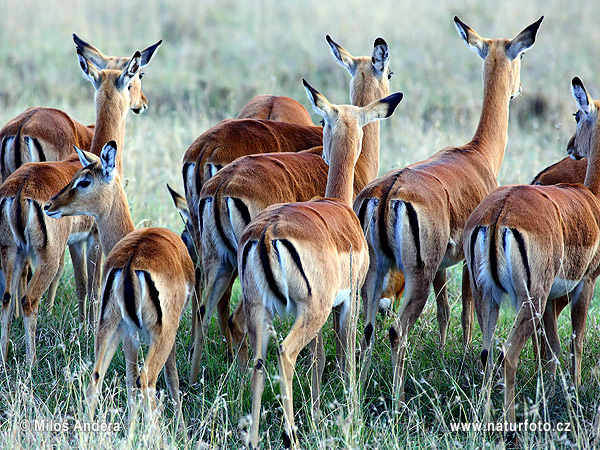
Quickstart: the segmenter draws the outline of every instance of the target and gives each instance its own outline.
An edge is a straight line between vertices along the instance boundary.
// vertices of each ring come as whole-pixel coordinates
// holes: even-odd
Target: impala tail
[[[25,248],[33,246],[37,248],[45,248],[48,243],[48,231],[45,218],[41,204],[37,201],[33,199],[27,198],[22,196],[23,184],[19,189],[14,197],[5,197],[0,203],[0,209],[3,219],[6,220],[14,239],[18,246]]]
[[[123,268],[113,268],[108,274],[102,296],[101,311],[99,321],[99,327],[116,315],[119,316],[129,324],[133,325],[139,329],[146,328],[155,324],[159,326],[162,325],[162,310],[159,298],[159,292],[150,273],[143,270],[133,270],[131,266],[133,257],[131,257]],[[146,306],[152,304],[152,309]]]
[[[9,175],[26,162],[42,162],[46,161],[46,156],[40,142],[37,138],[21,134],[24,123],[18,129],[15,135],[5,135],[0,145],[0,164],[2,179],[6,179]]]
[[[517,308],[517,298],[523,298],[523,293],[527,295],[531,288],[531,274],[526,241],[522,232],[515,228],[503,227],[498,227],[496,222],[489,226],[476,226],[471,233],[469,244],[469,268],[477,286],[481,289],[485,297],[490,298],[499,305],[506,295],[510,298],[513,308]],[[522,287],[516,283],[523,283]]]
[[[241,277],[254,277],[254,282],[263,296],[263,303],[271,314],[296,314],[296,300],[291,296],[292,292],[302,298],[312,296],[312,290],[301,259],[297,249],[290,240],[273,238],[271,227],[266,227],[258,240],[249,240],[244,246],[240,263]]]

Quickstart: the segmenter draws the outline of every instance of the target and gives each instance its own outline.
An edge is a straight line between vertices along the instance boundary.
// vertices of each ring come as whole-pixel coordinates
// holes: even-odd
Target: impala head
[[[576,76],[572,81],[572,92],[578,107],[578,111],[574,114],[577,125],[575,133],[570,140],[567,147],[567,152],[572,159],[580,159],[583,157],[589,157],[593,147],[593,142],[600,138],[600,130],[598,126],[600,102],[592,99],[587,92],[581,80]]]
[[[376,97],[386,97],[389,93],[389,79],[391,79],[393,73],[389,67],[389,55],[388,46],[386,42],[383,38],[379,37],[375,40],[373,52],[371,57],[355,57],[334,41],[327,34],[326,39],[337,62],[348,70],[352,77],[350,85],[350,96],[351,100],[360,93],[355,91],[359,85],[362,91],[363,90],[375,93]]]
[[[141,88],[139,82],[139,72],[141,68],[141,54],[137,50],[125,68],[121,70],[107,69],[100,70],[93,64],[85,58],[81,51],[77,48],[77,53],[80,65],[84,75],[92,84],[95,90],[95,97],[96,105],[101,104],[110,105],[109,108],[123,108],[123,114],[129,108],[138,114],[147,107],[147,101],[141,92]]]
[[[122,71],[128,66],[132,58],[124,57],[107,56],[95,47],[84,41],[75,34],[73,34],[73,39],[79,52],[90,62],[100,70],[105,69]],[[144,74],[140,71],[131,84],[130,93],[130,106],[131,110],[138,114],[144,111],[148,106],[148,101],[141,88],[141,80]],[[149,63],[154,53],[163,41],[161,40],[141,51],[140,66],[143,68]]]
[[[197,260],[197,253],[192,238],[192,225],[186,198],[174,190],[167,184],[167,187],[175,205],[178,210],[185,225],[184,229],[181,234],[181,238],[187,248],[193,262],[196,264]]]
[[[46,203],[44,208],[48,216],[55,218],[77,215],[89,215],[97,217],[112,205],[115,197],[115,189],[122,190],[116,168],[117,146],[116,141],[110,141],[103,147],[100,158],[92,153],[74,147],[83,166],[73,177],[70,183]]]
[[[499,75],[494,70],[502,70],[507,67],[509,71],[509,90],[511,93],[511,99],[517,96],[521,92],[520,71],[521,59],[524,53],[534,44],[537,32],[544,17],[543,16],[537,21],[526,28],[522,31],[513,39],[487,39],[480,36],[472,29],[455,16],[454,21],[457,30],[460,36],[471,50],[478,54],[484,60],[483,71],[483,76],[485,81],[489,77],[495,77]]]
[[[328,165],[331,160],[331,149],[347,148],[347,152],[356,152],[345,157],[352,157],[356,163],[360,153],[362,138],[362,127],[372,121],[390,117],[403,97],[403,93],[396,93],[363,107],[348,105],[333,105],[321,94],[311,86],[303,78],[303,83],[309,100],[315,112],[323,117],[324,121],[323,136],[323,157]]]

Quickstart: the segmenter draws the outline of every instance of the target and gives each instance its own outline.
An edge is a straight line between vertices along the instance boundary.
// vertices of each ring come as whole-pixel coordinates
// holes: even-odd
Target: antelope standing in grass
[[[287,336],[279,346],[278,354],[285,427],[284,441],[286,445],[298,446],[294,422],[292,386],[294,368],[299,351],[310,343],[313,356],[312,373],[312,398],[314,411],[318,410],[322,357],[316,349],[322,339],[321,329],[332,309],[337,309],[336,320],[345,361],[342,370],[351,380],[354,375],[354,344],[356,328],[358,293],[368,267],[368,248],[359,222],[352,210],[354,167],[361,152],[362,127],[373,120],[386,118],[392,114],[402,97],[402,93],[397,93],[363,107],[333,105],[304,81],[306,91],[315,111],[324,118],[323,155],[329,166],[325,198],[316,198],[309,202],[272,205],[258,214],[245,230],[239,242],[237,258],[249,339],[253,350],[254,364],[251,381],[252,399],[251,448],[257,448],[261,401],[264,385],[266,351],[272,332],[272,322],[274,314],[295,314],[296,318]]]
[[[73,145],[90,151],[95,126],[85,126],[70,118],[65,112],[52,108],[32,107],[7,123],[0,131],[0,180],[4,180],[14,171],[24,163],[29,162],[60,161],[73,154]],[[97,68],[123,71],[132,58],[122,57],[106,56],[96,48],[73,34],[73,38],[76,46],[85,58],[93,61]],[[148,101],[141,89],[142,72],[130,83],[130,110],[138,114],[144,111],[148,106]],[[90,281],[98,279],[94,275],[97,271],[98,264],[92,256],[92,249],[96,247],[96,239],[90,241],[87,247],[88,259],[86,266],[74,268],[77,274],[87,270]],[[51,310],[58,281],[64,270],[64,257],[62,257],[57,276],[48,293],[48,305]],[[141,63],[142,67],[148,64],[161,41],[141,51]],[[69,246],[74,264],[86,264],[80,246]],[[4,292],[3,284],[0,291]],[[85,277],[82,282],[85,286]]]
[[[31,262],[35,268],[33,275],[21,300],[24,314],[27,355],[28,361],[32,364],[35,359],[35,335],[39,302],[42,295],[50,286],[53,297],[58,282],[60,263],[66,244],[70,245],[74,268],[80,319],[85,317],[85,303],[88,289],[96,289],[91,284],[87,286],[87,274],[84,269],[85,254],[84,245],[94,238],[94,220],[89,217],[66,218],[59,221],[49,221],[44,218],[41,207],[68,182],[81,166],[76,156],[63,161],[25,164],[15,171],[0,187],[0,249],[6,277],[6,285],[2,303],[0,348],[3,362],[6,362],[9,332],[13,313],[12,300],[16,301],[17,287],[26,263]],[[103,139],[116,140],[123,145],[126,116],[132,102],[130,86],[138,77],[141,64],[141,53],[136,52],[124,70],[97,70],[78,49],[78,58],[84,74],[92,83],[96,91],[96,120],[94,136],[91,147],[92,152],[100,154]],[[94,261],[97,271],[93,278],[98,280],[101,257]],[[116,161],[118,171],[122,170],[120,153]]]
[[[460,36],[483,60],[484,99],[479,125],[471,142],[461,147],[446,147],[426,160],[389,173],[368,185],[357,197],[354,208],[365,230],[370,249],[370,266],[363,289],[367,307],[364,336],[361,346],[361,383],[366,381],[374,342],[373,330],[384,278],[390,270],[403,269],[406,282],[404,299],[396,320],[389,331],[392,353],[394,395],[397,401],[404,401],[404,363],[408,336],[425,305],[433,282],[438,304],[438,317],[441,343],[444,344],[450,311],[446,291],[446,268],[463,261],[463,230],[466,219],[484,197],[497,186],[497,176],[503,157],[507,139],[509,101],[521,91],[520,75],[521,55],[533,45],[542,18],[525,29],[513,39],[485,39],[455,17],[454,22]],[[472,311],[467,269],[463,265],[463,303],[462,320],[465,346],[470,340]]]
[[[73,154],[73,145],[86,150],[90,149],[94,130],[94,126],[85,126],[69,117],[65,112],[53,108],[33,107],[28,109],[7,123],[0,131],[0,171],[1,179],[5,180],[10,174],[23,164],[27,162],[60,161]],[[99,69],[108,69],[121,71],[126,68],[131,58],[123,57],[106,56],[95,47],[87,43],[74,34],[73,38],[76,45],[86,59],[90,61]],[[141,72],[139,77],[132,81],[130,93],[130,109],[134,112],[139,114],[147,108],[148,104],[147,98],[141,90]],[[148,64],[154,53],[162,41],[155,44],[141,51],[141,63],[142,67]]]
[[[236,277],[238,263],[237,259],[238,243],[246,226],[258,213],[273,204],[310,201],[313,197],[324,195],[327,181],[328,166],[323,157],[323,147],[319,146],[309,150],[296,153],[275,153],[243,156],[220,171],[206,183],[200,195],[199,225],[202,241],[201,253],[206,293],[205,300],[200,310],[201,327],[196,339],[190,378],[192,382],[196,380],[205,337],[214,309],[218,308],[219,323],[226,338],[229,353],[233,355],[232,339],[241,365],[245,365],[248,350],[243,342],[244,318],[238,316],[242,309],[237,307],[232,320],[228,322],[231,287]],[[389,81],[392,73],[389,67],[389,51],[387,43],[381,37],[375,40],[371,56],[355,57],[327,36],[327,41],[337,63],[347,69],[352,77],[350,84],[351,101],[354,106],[365,106],[389,94]],[[379,123],[370,123],[363,128],[362,150],[356,163],[353,187],[353,198],[369,182],[377,177],[379,166]]]
[[[579,109],[576,115],[577,129],[567,151],[573,157],[588,157],[588,163],[584,184],[560,184],[553,186],[514,185],[501,187],[492,192],[474,211],[465,224],[464,251],[471,275],[471,283],[475,307],[483,336],[482,362],[485,369],[485,381],[489,380],[491,373],[492,341],[502,300],[507,296],[518,312],[512,329],[504,344],[500,359],[504,371],[505,397],[504,406],[508,421],[515,423],[515,380],[518,361],[522,349],[542,320],[550,349],[547,355],[550,371],[554,374],[560,349],[554,300],[569,294],[571,300],[573,365],[572,369],[574,384],[580,385],[584,329],[595,282],[600,272],[600,102],[590,98],[579,77],[572,80],[572,90]]]
[[[288,97],[271,95],[258,95],[247,102],[237,115],[236,119],[258,119],[292,123],[309,126],[315,126],[308,111],[297,101]]]
[[[93,416],[104,377],[121,338],[126,358],[128,398],[131,406],[135,386],[141,388],[145,402],[154,412],[156,383],[160,370],[164,367],[167,386],[174,401],[177,416],[181,419],[181,405],[179,395],[179,382],[175,358],[175,339],[180,317],[188,296],[192,292],[194,283],[194,268],[186,247],[176,234],[165,228],[146,228],[135,230],[128,207],[127,200],[117,168],[119,156],[115,140],[105,145],[99,158],[93,154],[78,150],[79,158],[83,167],[63,189],[46,204],[46,214],[54,218],[83,214],[93,216],[98,227],[103,250],[107,255],[103,270],[102,302],[98,319],[95,343],[95,363],[87,393],[87,401]],[[138,371],[138,335],[150,343],[143,369]]]

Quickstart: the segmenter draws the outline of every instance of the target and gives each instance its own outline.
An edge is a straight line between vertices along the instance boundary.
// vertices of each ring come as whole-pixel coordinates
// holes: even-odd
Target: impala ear
[[[587,115],[589,115],[594,109],[594,104],[591,100],[582,82],[579,77],[575,77],[572,81],[572,92],[575,99],[578,105],[579,109]]]
[[[479,55],[482,59],[486,58],[488,51],[488,44],[485,39],[478,35],[474,30],[464,23],[455,15],[454,20],[455,26],[460,36],[470,49]]]
[[[326,39],[330,47],[332,53],[338,63],[339,64],[347,69],[353,77],[356,70],[357,65],[354,57],[342,47],[331,39],[332,38],[327,34]]]
[[[85,58],[93,63],[99,70],[105,69],[107,65],[108,59],[102,52],[95,47],[80,38],[75,34],[71,35],[78,50],[79,49]]]
[[[360,125],[363,126],[374,120],[379,120],[387,118],[391,116],[402,99],[404,94],[399,92],[386,97],[380,100],[374,102],[360,109]]]
[[[372,65],[376,72],[380,75],[384,74],[387,67],[389,63],[389,55],[388,46],[386,42],[383,38],[379,37],[374,41],[374,47],[372,57]]]
[[[152,45],[141,51],[141,66],[143,67],[147,65],[150,61],[153,55],[157,48],[161,45],[162,41],[162,39],[156,43]]]
[[[178,210],[182,216],[182,217],[186,223],[190,221],[189,209],[185,198],[174,190],[167,183],[167,187],[175,205]]]
[[[75,146],[73,146],[76,152],[83,167],[85,167],[89,165],[99,161],[100,160],[97,156],[90,152],[85,151],[81,149],[74,145]]]
[[[81,68],[84,75],[92,84],[97,91],[100,86],[101,82],[101,78],[100,71],[87,59],[78,47],[76,51],[77,52],[78,60]]]
[[[117,144],[113,139],[104,146],[101,152],[100,158],[102,163],[102,171],[104,180],[108,183],[114,180],[116,171]]]
[[[512,60],[516,59],[521,54],[533,46],[535,42],[537,32],[541,23],[545,16],[541,16],[539,20],[530,25],[522,31],[512,40],[507,44],[506,49],[507,56]]]
[[[118,82],[121,89],[128,85],[131,81],[138,73],[141,67],[141,53],[138,51],[136,51],[126,67],[119,76]]]
[[[334,111],[333,107],[327,99],[315,89],[304,79],[302,79],[308,98],[312,105],[315,112],[323,117],[327,121],[328,119]]]

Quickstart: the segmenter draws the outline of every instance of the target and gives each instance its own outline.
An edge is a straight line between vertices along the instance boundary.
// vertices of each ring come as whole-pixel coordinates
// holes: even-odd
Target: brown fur
[[[204,334],[214,310],[217,306],[222,330],[225,334],[229,352],[236,350],[240,364],[244,366],[247,360],[247,349],[243,337],[244,323],[241,308],[236,308],[232,321],[228,322],[231,285],[235,279],[237,264],[237,244],[247,223],[243,219],[239,210],[231,211],[226,199],[234,198],[248,209],[248,219],[252,219],[260,212],[269,206],[278,203],[304,202],[325,194],[328,166],[322,156],[323,146],[296,153],[274,153],[244,156],[231,163],[208,180],[200,194],[200,200],[204,207],[199,218],[206,228],[202,235],[202,265],[205,277],[206,299],[204,303],[206,310],[202,325]],[[329,43],[339,63],[348,68],[352,76],[350,91],[353,105],[364,106],[389,94],[388,46],[380,37],[375,43],[372,57],[353,57],[344,49],[329,38]],[[379,123],[371,123],[363,127],[362,150],[355,165],[353,191],[353,197],[374,177],[378,170],[379,148]],[[191,381],[195,380],[204,343],[202,335],[198,335],[192,362]],[[376,69],[373,60],[380,64],[383,69]],[[223,235],[229,237],[224,243]],[[222,231],[217,230],[217,221]]]
[[[476,309],[483,335],[482,360],[486,367],[486,382],[492,375],[491,357],[493,338],[503,293],[508,293],[518,311],[512,330],[503,347],[504,355],[505,410],[509,421],[515,422],[515,379],[519,356],[528,339],[543,322],[546,335],[546,359],[552,374],[556,372],[556,359],[560,352],[560,342],[558,337],[556,304],[565,300],[564,291],[570,291],[566,297],[572,301],[573,348],[573,380],[577,386],[581,380],[581,361],[586,320],[595,282],[600,272],[600,189],[599,178],[600,144],[599,101],[591,101],[585,92],[593,110],[582,120],[568,148],[568,153],[589,158],[584,184],[559,184],[555,186],[540,186],[518,185],[501,187],[492,192],[475,210],[466,223],[464,249],[472,277],[471,282]],[[558,289],[557,279],[569,280],[571,285],[550,295],[552,288]],[[573,79],[574,94],[578,86],[583,87],[578,79]]]
[[[315,126],[308,111],[297,101],[288,97],[271,95],[260,95],[254,97],[243,106],[235,119],[245,119],[249,118],[256,119],[269,120],[281,122],[293,123],[301,125]]]
[[[561,183],[583,183],[587,167],[587,158],[583,158],[579,160],[574,160],[569,157],[567,157],[546,168],[537,175],[530,184],[535,185],[553,185]]]
[[[376,118],[389,117],[402,97],[398,94],[360,108],[353,106],[333,106],[317,92],[305,83],[311,101],[325,119],[323,155],[330,163],[325,194],[328,198],[316,198],[309,202],[272,205],[258,214],[245,230],[240,240],[237,255],[248,334],[255,360],[251,382],[253,398],[250,443],[252,448],[257,447],[261,399],[264,386],[264,367],[268,342],[271,334],[272,318],[275,313],[295,313],[296,318],[290,331],[279,347],[280,382],[284,406],[285,432],[294,448],[298,446],[294,422],[292,381],[296,359],[300,350],[310,343],[313,361],[312,390],[313,411],[318,413],[320,382],[324,364],[324,354],[321,329],[333,308],[334,326],[338,341],[338,361],[352,392],[356,392],[353,382],[355,371],[354,348],[357,314],[358,287],[362,284],[368,265],[367,245],[359,221],[351,209],[354,169],[361,150],[362,125]],[[348,298],[334,306],[339,291],[349,289]]]
[[[135,230],[128,208],[127,199],[115,167],[118,154],[113,141],[106,145],[102,153],[102,161],[91,154],[84,154],[86,166],[74,175],[69,184],[48,203],[48,214],[59,215],[87,214],[96,217],[103,248],[107,255],[104,267],[102,304],[98,321],[95,348],[96,359],[87,395],[91,417],[94,413],[104,376],[120,339],[123,339],[127,363],[127,384],[130,404],[134,400],[133,389],[138,382],[152,413],[155,408],[156,381],[160,371],[164,366],[167,386],[175,402],[178,419],[182,419],[178,375],[175,363],[175,338],[181,314],[194,283],[194,268],[186,247],[178,236],[170,230],[162,228],[148,228]],[[148,333],[150,344],[143,370],[138,369],[137,345],[134,337],[138,327],[132,323],[132,318],[122,311],[129,312],[127,302],[134,302],[133,309],[142,331]],[[145,281],[146,285],[144,297],[139,277],[145,272],[158,292],[158,300],[152,298],[150,285]],[[126,278],[130,276],[134,298],[127,297]],[[84,177],[91,182],[87,188],[73,188]],[[108,171],[115,177],[108,181],[104,177]]]
[[[81,248],[87,244],[90,249],[95,240],[93,220],[82,217],[62,219],[55,223],[43,215],[36,221],[28,220],[26,227],[18,214],[13,214],[0,232],[0,239],[2,251],[2,266],[6,272],[5,299],[8,294],[11,301],[2,304],[0,348],[2,352],[2,360],[6,363],[8,339],[13,310],[12,300],[16,300],[18,281],[27,261],[33,261],[37,267],[21,301],[23,307],[26,332],[27,358],[31,365],[35,359],[35,336],[39,301],[43,293],[49,288],[52,300],[62,271],[62,264],[65,245],[69,242],[73,259],[79,306],[80,319],[84,318],[86,296],[90,293],[90,306],[95,298],[100,276],[101,255],[90,255],[90,278],[85,270],[85,251]],[[96,89],[96,117],[95,132],[91,145],[91,151],[99,155],[104,142],[113,139],[123,142],[125,119],[132,97],[128,86],[137,79],[141,57],[138,51],[127,68],[122,71],[107,69],[99,71],[80,54],[80,65]],[[81,166],[76,156],[61,162],[29,163],[14,172],[2,186],[2,198],[33,198],[41,206],[64,186]],[[20,245],[14,239],[12,230],[25,226],[27,242]],[[43,246],[31,244],[39,240],[45,233],[49,237]],[[121,158],[119,153],[116,159],[117,168],[120,172]]]
[[[369,242],[371,261],[362,294],[368,307],[365,328],[373,330],[384,278],[390,269],[403,269],[406,282],[404,301],[390,332],[394,373],[394,394],[397,401],[404,401],[404,361],[409,334],[425,305],[432,282],[435,290],[441,344],[444,346],[450,311],[447,295],[445,269],[464,260],[462,245],[464,224],[469,215],[486,195],[497,186],[496,179],[504,154],[508,124],[508,100],[520,91],[520,58],[509,56],[508,51],[530,47],[533,43],[539,22],[524,31],[512,41],[505,39],[484,39],[455,17],[455,23],[460,34],[470,47],[484,59],[483,68],[484,97],[479,125],[471,142],[461,147],[446,147],[426,160],[389,173],[367,185],[354,202],[354,210],[360,216]],[[468,282],[463,280],[463,337],[465,345],[470,341],[472,309]],[[368,342],[364,338],[361,345],[361,382],[366,383],[374,341],[372,337]],[[401,242],[395,240],[400,226]],[[468,277],[468,272],[463,269],[463,277]]]

